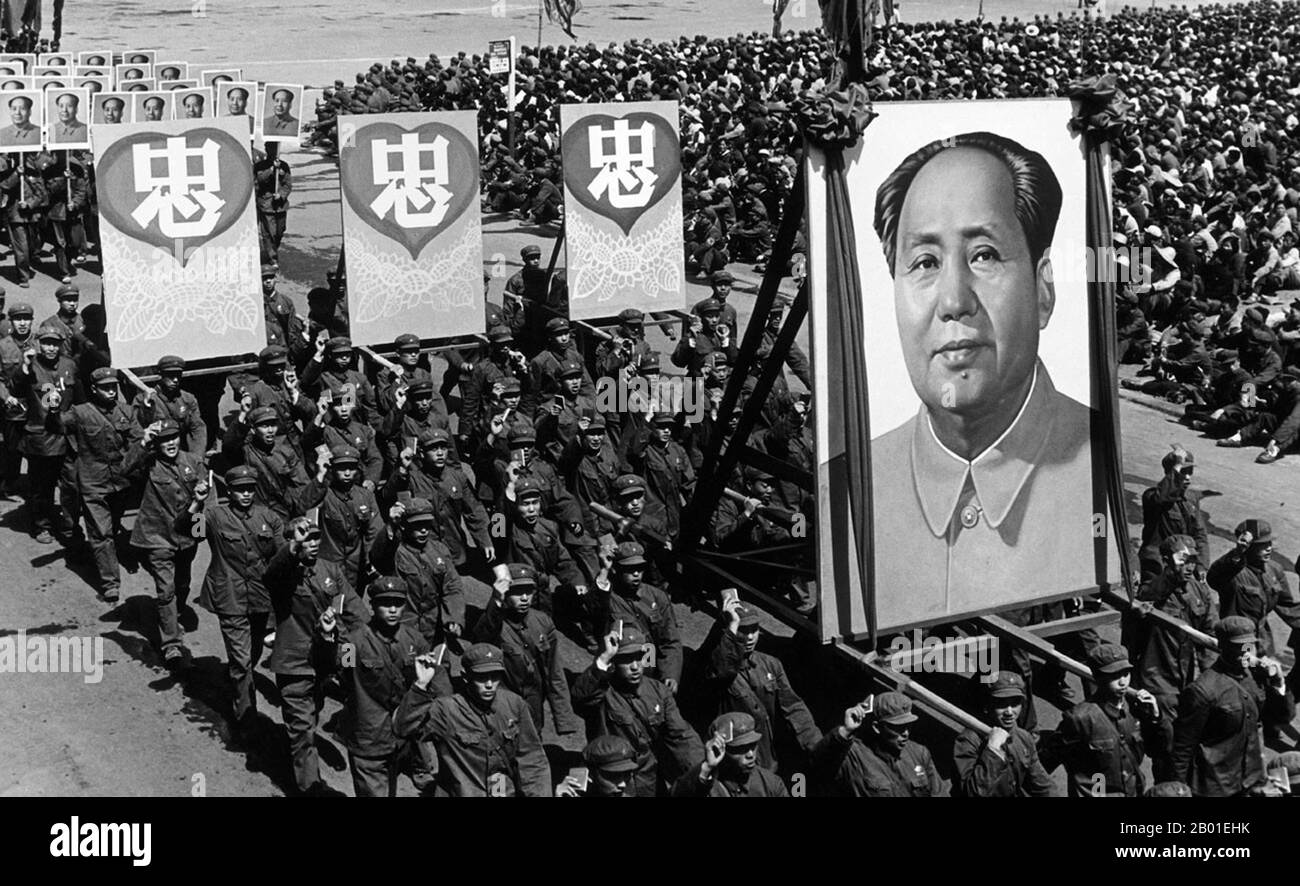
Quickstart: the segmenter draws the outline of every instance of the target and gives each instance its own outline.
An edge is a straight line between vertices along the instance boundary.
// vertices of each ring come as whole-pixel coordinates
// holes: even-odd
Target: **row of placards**
[[[301,118],[296,110],[301,106],[302,85],[268,84],[262,88],[255,82],[231,81],[208,87],[182,86],[178,83],[166,90],[97,91],[90,87],[61,88],[48,85],[43,90],[27,89],[0,93],[8,123],[0,128],[0,152],[35,152],[47,147],[68,150],[89,150],[97,127],[133,123],[146,123],[185,119],[196,120],[224,117],[246,117],[255,135],[268,142],[295,142],[301,135]]]
[[[124,366],[148,366],[164,353],[181,352],[196,360],[258,352],[265,344],[251,158],[246,130],[231,118],[187,119],[104,127],[94,146],[104,262],[105,303],[114,358]],[[485,304],[477,112],[455,111],[346,116],[339,120],[340,182],[352,338],[360,344],[383,345],[406,331],[427,339],[484,333]],[[561,115],[571,319],[611,318],[622,310],[681,311],[685,306],[677,103],[651,102],[563,106]]]

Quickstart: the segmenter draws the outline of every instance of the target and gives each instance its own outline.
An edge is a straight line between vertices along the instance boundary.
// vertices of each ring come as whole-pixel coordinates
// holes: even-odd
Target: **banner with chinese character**
[[[189,360],[254,353],[266,345],[251,156],[246,122],[230,118],[142,122],[107,126],[94,124],[95,175],[100,211],[104,269],[103,281],[109,338],[116,366],[151,366],[162,354],[183,353]]]
[[[484,332],[484,302],[476,111],[456,111],[342,116],[339,123],[339,171],[352,340],[367,344],[387,343],[405,331],[427,338]]]
[[[561,105],[561,146],[564,179],[567,275],[571,319],[609,319],[628,307],[648,311],[686,310],[678,108],[676,101]]]

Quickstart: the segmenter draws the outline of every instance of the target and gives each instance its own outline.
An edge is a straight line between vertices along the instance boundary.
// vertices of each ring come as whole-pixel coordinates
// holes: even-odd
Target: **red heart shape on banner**
[[[564,133],[561,147],[568,190],[582,205],[598,215],[612,219],[627,236],[640,217],[662,199],[677,182],[681,171],[680,145],[673,127],[663,116],[644,112],[635,112],[618,118],[605,114],[593,114],[578,119]]]
[[[340,157],[340,183],[347,202],[362,220],[385,237],[404,246],[414,261],[425,246],[453,224],[479,196],[477,147],[456,128],[432,121],[410,129],[388,122],[358,124],[350,146],[345,145]]]
[[[96,168],[100,211],[112,225],[128,237],[174,253],[184,267],[194,251],[234,225],[250,202],[253,191],[252,167],[247,145],[219,129],[202,127],[177,135],[149,132],[135,133],[116,142],[104,152]]]

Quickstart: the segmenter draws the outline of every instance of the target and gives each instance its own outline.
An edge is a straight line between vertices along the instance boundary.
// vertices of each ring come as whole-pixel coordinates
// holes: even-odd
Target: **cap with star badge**
[[[158,360],[157,367],[157,371],[161,374],[169,372],[183,372],[186,366],[184,359],[179,356],[173,355],[165,355]]]
[[[560,364],[559,375],[560,379],[580,377],[583,375],[583,367],[581,363],[573,360],[565,360]]]
[[[375,601],[386,599],[398,600],[405,602],[407,598],[408,588],[406,582],[400,577],[386,576],[378,579],[371,583],[367,592],[368,597]]]
[[[616,658],[633,657],[641,657],[647,650],[645,638],[639,629],[629,626],[624,626],[621,638],[619,639],[617,651],[615,655]]]
[[[614,564],[620,567],[629,567],[642,566],[646,564],[644,547],[640,543],[633,541],[627,541],[618,544],[615,553]]]
[[[410,524],[428,522],[435,522],[435,515],[432,503],[427,499],[419,497],[413,497],[405,504],[402,517],[403,524]]]
[[[761,741],[761,735],[758,731],[753,716],[743,712],[729,712],[716,717],[710,725],[711,734],[723,736],[727,750],[740,750],[756,744]]]
[[[420,346],[420,338],[416,335],[412,333],[404,333],[395,338],[394,345],[397,350],[417,350]]]
[[[637,366],[637,371],[639,375],[659,374],[661,372],[659,352],[653,351],[649,351],[642,355]]]
[[[115,386],[119,383],[117,371],[109,367],[102,367],[94,369],[91,374],[92,384],[99,386]]]
[[[527,498],[538,497],[542,497],[542,487],[538,480],[531,476],[524,476],[518,478],[515,482],[515,497],[516,501],[521,501]]]
[[[10,319],[26,318],[30,319],[34,318],[34,308],[30,303],[24,302],[20,302],[10,306],[7,313]]]
[[[501,649],[496,646],[486,643],[478,643],[470,646],[465,652],[461,660],[464,671],[469,674],[484,674],[496,672],[503,672],[505,668]]]
[[[521,249],[521,257],[526,260],[532,258],[540,258],[542,252],[539,246],[530,244]]]
[[[556,317],[548,320],[545,327],[546,331],[549,335],[557,335],[570,332],[571,328],[568,320]]]
[[[1193,539],[1187,535],[1178,534],[1167,537],[1160,542],[1160,552],[1163,556],[1170,557],[1181,554],[1186,556],[1197,557],[1198,553]]]
[[[279,423],[279,416],[275,408],[270,406],[261,406],[251,410],[248,416],[248,423],[251,427],[269,423]]]
[[[56,300],[75,299],[80,299],[80,289],[74,284],[65,284],[58,287],[55,291]]]
[[[589,742],[582,752],[583,759],[588,767],[614,773],[635,772],[639,767],[635,750],[628,740],[621,736],[611,735],[601,735]]]
[[[527,564],[513,563],[508,565],[510,576],[510,589],[535,589],[537,585],[537,577],[535,569]]]
[[[224,482],[229,489],[257,487],[257,474],[253,468],[242,465],[228,469],[224,475]]]
[[[64,338],[63,332],[59,328],[52,326],[41,326],[36,335],[38,341],[45,341],[50,340],[62,342]]]
[[[352,350],[352,344],[349,338],[345,336],[336,336],[329,339],[326,345],[326,353],[330,355],[350,354]]]
[[[993,682],[989,685],[988,692],[989,696],[994,699],[1017,698],[1023,699],[1025,695],[1025,687],[1023,678],[1019,674],[1004,670],[997,673]]]
[[[1132,670],[1132,666],[1128,658],[1128,654],[1122,646],[1106,643],[1096,647],[1088,656],[1088,662],[1095,674],[1116,674]]]
[[[706,298],[696,303],[693,307],[693,311],[700,316],[704,316],[710,314],[720,314],[723,307],[722,302],[713,298]]]
[[[344,444],[333,446],[330,450],[331,466],[338,467],[344,465],[350,465],[354,466],[360,463],[360,453],[355,447]]]
[[[1252,536],[1251,545],[1258,545],[1272,542],[1272,533],[1271,526],[1267,521],[1256,519],[1248,519],[1238,524],[1234,531],[1234,536],[1240,537],[1244,532],[1250,532]]]
[[[258,357],[259,363],[267,366],[282,365],[287,363],[287,351],[282,345],[269,345],[260,351]]]
[[[521,422],[512,426],[509,431],[508,436],[510,447],[536,444],[536,434],[533,428],[529,424]]]
[[[604,432],[607,428],[607,422],[603,415],[598,412],[592,412],[585,416],[588,420],[587,426],[582,433],[593,433],[599,431]]]
[[[418,441],[421,449],[425,450],[441,446],[449,446],[451,438],[450,434],[446,429],[440,428],[433,428],[421,434]]]
[[[616,494],[620,496],[633,496],[644,495],[646,491],[645,483],[640,476],[633,474],[624,474],[617,477],[614,482],[614,489]]]
[[[433,393],[433,384],[431,380],[427,379],[421,379],[412,382],[407,389],[409,397],[413,399],[423,396],[431,396]]]
[[[900,692],[883,692],[875,697],[873,711],[876,720],[885,724],[899,726],[913,723],[919,719],[912,709],[912,702],[910,698]]]
[[[1252,620],[1244,616],[1232,615],[1222,619],[1216,624],[1215,631],[1217,639],[1221,646],[1226,643],[1239,645],[1257,640],[1258,636],[1255,624]]]
[[[638,326],[643,324],[644,318],[644,313],[638,309],[632,308],[626,308],[617,315],[617,319],[621,324],[629,326]]]
[[[159,442],[166,440],[179,437],[181,432],[179,424],[175,420],[168,419],[162,421],[159,426],[159,429],[154,439]]]
[[[513,334],[508,326],[500,325],[491,328],[488,333],[488,338],[491,343],[510,343],[514,341]]]

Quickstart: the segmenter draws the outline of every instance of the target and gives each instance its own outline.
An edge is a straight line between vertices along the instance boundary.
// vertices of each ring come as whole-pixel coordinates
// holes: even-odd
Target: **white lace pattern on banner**
[[[364,323],[398,315],[424,305],[440,312],[471,305],[482,288],[481,225],[476,221],[467,225],[461,237],[444,251],[421,255],[416,265],[411,262],[409,254],[403,250],[375,250],[368,241],[355,236],[344,237],[349,290],[357,295],[350,305],[355,320]]]
[[[610,233],[600,231],[586,221],[581,212],[570,212],[566,221],[566,233],[571,247],[568,277],[571,301],[580,301],[593,298],[598,304],[636,292],[652,299],[680,292],[683,257],[680,198],[677,197],[661,223],[640,235],[624,238],[620,230]]]

